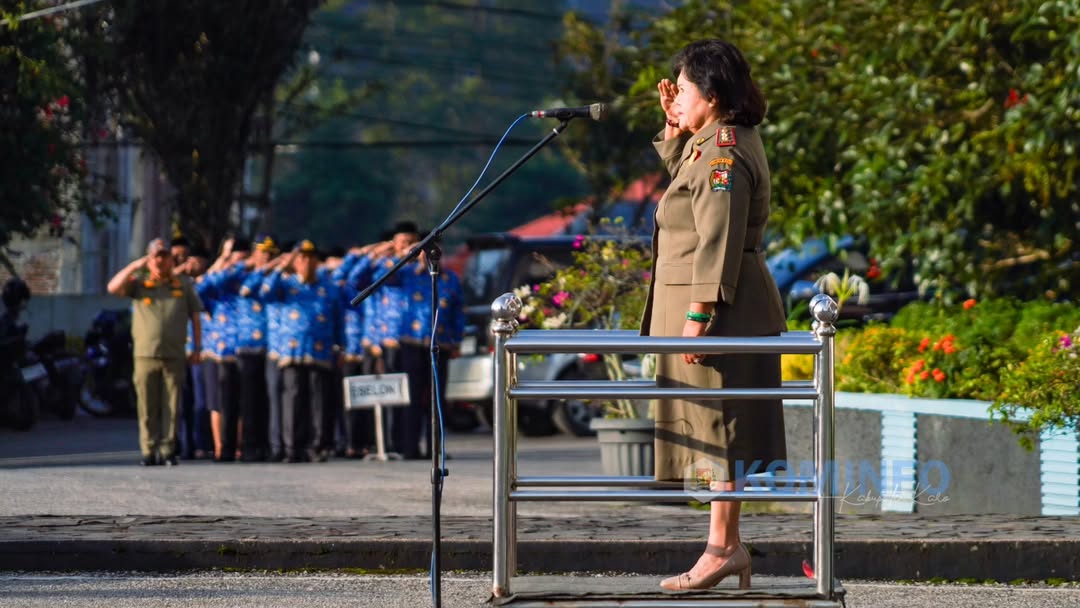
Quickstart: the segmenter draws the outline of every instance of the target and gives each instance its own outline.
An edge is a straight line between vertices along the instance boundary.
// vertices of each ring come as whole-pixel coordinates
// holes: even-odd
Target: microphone
[[[607,113],[607,105],[603,103],[595,103],[587,106],[568,108],[555,108],[551,109],[535,110],[529,113],[529,116],[535,118],[554,118],[562,120],[568,120],[579,117],[586,117],[596,121],[605,120]]]

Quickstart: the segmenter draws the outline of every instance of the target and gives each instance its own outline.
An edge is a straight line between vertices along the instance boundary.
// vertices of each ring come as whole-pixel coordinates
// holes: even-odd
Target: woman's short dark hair
[[[749,66],[741,52],[733,44],[717,39],[707,39],[688,44],[673,59],[673,72],[676,79],[683,73],[687,80],[698,86],[704,97],[716,100],[723,112],[723,120],[730,124],[742,126],[755,126],[762,122],[767,108],[764,95],[752,79]]]

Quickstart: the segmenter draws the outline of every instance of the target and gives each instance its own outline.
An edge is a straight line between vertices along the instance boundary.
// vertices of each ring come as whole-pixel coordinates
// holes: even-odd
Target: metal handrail
[[[631,487],[665,489],[684,488],[684,482],[667,481],[659,481],[649,476],[527,476],[515,480],[514,488],[531,487]],[[814,484],[814,478],[810,477],[788,476],[763,476],[749,475],[746,482],[748,487],[755,487],[759,484],[766,484],[772,486],[806,486]]]
[[[583,332],[579,330],[521,330],[506,345],[507,352],[515,354],[594,353],[600,354],[617,353],[652,353],[663,354],[682,353],[717,354],[757,353],[774,354],[819,354],[823,345],[808,333],[802,334],[788,333],[778,336],[744,337],[677,337],[641,336],[637,333],[624,330]]]
[[[833,599],[834,501],[829,489],[833,487],[834,411],[833,343],[838,307],[829,296],[819,295],[810,302],[815,324],[812,332],[787,332],[777,336],[747,337],[699,337],[693,338],[641,336],[632,331],[564,330],[516,330],[522,301],[508,292],[492,303],[494,344],[493,371],[495,378],[493,429],[495,449],[493,500],[493,596],[511,596],[510,580],[516,569],[516,503],[528,501],[622,501],[665,502],[691,499],[701,501],[808,501],[814,503],[814,563],[817,595],[824,599]],[[643,477],[517,477],[516,420],[518,399],[646,399],[674,397],[697,400],[738,399],[800,399],[814,402],[814,475],[810,477],[749,475],[744,489],[722,492],[684,487]],[[647,380],[607,381],[600,380],[518,381],[516,374],[517,355],[579,353],[734,354],[738,353],[807,354],[814,355],[814,381],[785,382],[780,388],[666,388]],[[593,489],[600,487],[630,488],[613,490]]]
[[[753,400],[788,399],[817,400],[818,390],[811,388],[784,388],[762,389],[735,388],[721,389],[693,388],[666,388],[653,385],[649,387],[637,386],[622,386],[630,383],[618,381],[575,386],[570,380],[566,382],[567,388],[561,389],[548,383],[537,383],[522,381],[509,390],[509,397],[516,399],[648,399],[675,398],[699,400],[721,400],[738,399]]]

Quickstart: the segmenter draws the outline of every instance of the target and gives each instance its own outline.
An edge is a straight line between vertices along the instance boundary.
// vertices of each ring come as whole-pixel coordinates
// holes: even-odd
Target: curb
[[[391,540],[346,538],[341,540],[296,541],[279,539],[243,540],[112,539],[0,541],[0,571],[176,571],[214,569],[269,570],[324,569],[335,570],[428,570],[430,562],[431,539],[416,538]],[[926,580],[931,578],[1009,581],[1018,579],[1041,580],[1055,578],[1080,581],[1080,539],[1058,540],[907,540],[840,540],[835,547],[838,579]],[[681,571],[701,550],[701,541],[564,540],[522,540],[518,542],[519,571],[553,573],[590,571],[659,574]],[[765,541],[751,544],[755,573],[792,576],[801,572],[801,562],[812,555],[811,542]],[[442,562],[444,570],[491,570],[491,542],[444,538]]]

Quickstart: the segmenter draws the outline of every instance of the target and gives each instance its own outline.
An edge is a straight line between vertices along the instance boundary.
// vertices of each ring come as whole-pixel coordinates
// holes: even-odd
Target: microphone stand
[[[437,342],[438,281],[440,271],[441,250],[437,239],[508,177],[515,172],[540,150],[567,128],[572,116],[561,119],[560,124],[465,204],[455,211],[418,243],[385,274],[362,291],[349,302],[354,307],[367,298],[405,265],[417,257],[421,251],[426,252],[427,266],[430,277],[432,302],[430,321],[431,339],[429,364],[431,376],[431,438],[430,447],[432,463],[431,473],[433,538],[432,543],[432,595],[434,608],[441,608],[441,498],[444,478],[448,476],[443,455],[439,411],[437,368],[439,350]]]

